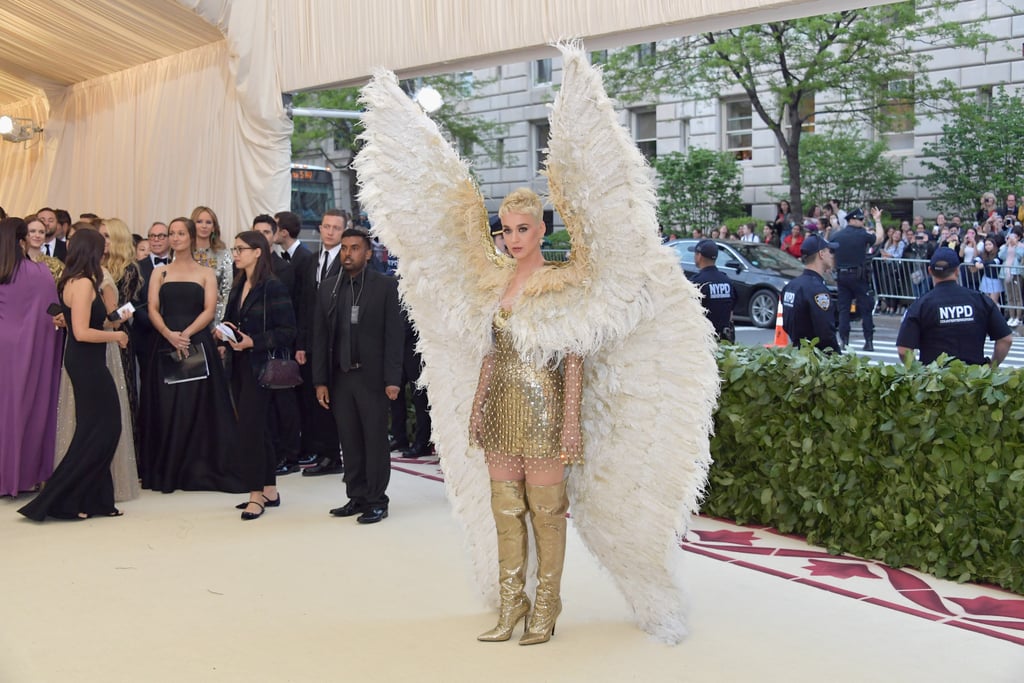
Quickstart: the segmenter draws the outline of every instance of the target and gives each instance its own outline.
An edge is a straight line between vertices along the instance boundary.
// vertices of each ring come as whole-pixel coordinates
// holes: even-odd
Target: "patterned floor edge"
[[[969,583],[960,584],[909,569],[892,568],[880,562],[847,555],[832,555],[823,549],[808,544],[800,537],[783,534],[764,526],[742,526],[721,519],[699,516],[692,520],[691,528],[680,546],[685,551],[877,606],[1024,646],[1024,597],[996,587]],[[437,458],[415,459],[392,457],[392,470],[443,483],[444,479]]]

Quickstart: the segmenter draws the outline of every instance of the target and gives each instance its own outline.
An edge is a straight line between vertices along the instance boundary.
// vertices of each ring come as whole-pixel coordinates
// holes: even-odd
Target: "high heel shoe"
[[[253,520],[259,518],[264,513],[265,509],[263,505],[259,503],[253,501],[249,501],[246,505],[251,504],[255,505],[259,508],[259,512],[255,513],[244,511],[241,514],[241,519],[244,521]]]
[[[519,645],[529,645],[547,642],[554,633],[556,621],[561,612],[560,585],[564,562],[566,538],[566,514],[568,507],[565,480],[557,484],[548,486],[526,485],[527,499],[531,515],[537,552],[537,572],[538,584],[534,608],[528,619],[525,632],[519,641]]]
[[[528,547],[525,517],[526,505],[524,481],[491,481],[491,505],[498,537],[499,593],[501,604],[497,625],[492,629],[478,636],[478,640],[485,642],[500,642],[509,640],[517,624],[529,614],[531,604],[525,593],[525,575]]]

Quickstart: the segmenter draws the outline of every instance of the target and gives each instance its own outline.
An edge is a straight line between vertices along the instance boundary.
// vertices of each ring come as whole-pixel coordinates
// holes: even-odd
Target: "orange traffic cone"
[[[781,300],[778,305],[776,321],[774,343],[770,346],[781,347],[786,347],[790,345],[790,341],[788,336],[783,327],[783,313]]]

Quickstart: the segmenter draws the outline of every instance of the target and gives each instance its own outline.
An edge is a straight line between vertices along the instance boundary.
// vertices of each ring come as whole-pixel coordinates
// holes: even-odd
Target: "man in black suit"
[[[44,226],[45,234],[45,240],[41,248],[42,254],[54,257],[63,262],[66,258],[67,251],[66,242],[60,239],[58,234],[59,224],[55,210],[49,207],[45,207],[37,211],[36,216]]]
[[[302,471],[303,476],[317,476],[341,473],[343,469],[336,424],[333,415],[317,402],[312,380],[311,347],[311,330],[317,290],[321,281],[340,273],[341,265],[336,256],[340,250],[341,236],[346,226],[345,217],[340,211],[330,210],[322,217],[320,229],[323,247],[316,256],[298,240],[301,226],[299,217],[291,211],[280,212],[275,215],[279,229],[274,239],[282,249],[282,257],[294,266],[296,273],[296,307],[297,331],[295,359],[299,365],[304,384],[296,388],[302,424],[301,450],[307,457],[299,459],[299,465],[310,465]],[[327,273],[322,271],[326,259]]]
[[[291,390],[276,390],[271,392],[269,432],[277,460],[276,475],[281,476],[299,471],[299,463],[301,440],[301,420],[296,393]],[[296,297],[296,276],[295,269],[291,263],[272,251],[271,256],[272,272],[288,291],[294,310],[299,306]],[[275,244],[275,235],[279,230],[274,218],[264,213],[253,218],[253,230],[262,233],[270,245]]]
[[[367,268],[373,247],[367,232],[349,227],[341,236],[339,259],[343,272],[338,276],[325,278],[318,291],[314,316],[313,354],[313,377],[318,403],[333,410],[341,438],[348,503],[329,512],[334,516],[345,517],[359,514],[358,522],[365,524],[378,522],[387,517],[389,500],[385,492],[391,475],[387,431],[389,403],[397,398],[402,375],[403,327],[396,280]]]
[[[170,264],[170,247],[168,237],[168,226],[161,222],[154,222],[150,227],[147,238],[150,244],[150,254],[136,263],[141,275],[142,285],[136,299],[132,302],[136,309],[131,326],[132,346],[139,366],[140,382],[145,387],[145,380],[152,349],[158,339],[150,321],[148,306],[148,293],[150,280],[154,269]]]

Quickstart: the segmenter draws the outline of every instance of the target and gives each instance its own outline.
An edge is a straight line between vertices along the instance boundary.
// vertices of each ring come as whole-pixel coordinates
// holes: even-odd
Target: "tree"
[[[689,231],[692,226],[703,230],[717,225],[726,218],[742,215],[741,190],[741,172],[735,159],[731,154],[696,148],[685,154],[674,152],[659,156],[652,162],[660,180],[657,192],[659,203],[659,220],[667,232],[677,229]]]
[[[922,181],[936,198],[929,203],[932,209],[959,212],[966,216],[973,215],[982,192],[991,191],[1000,199],[1009,193],[1021,193],[1024,188],[1024,170],[1020,165],[1020,142],[1024,137],[1024,97],[998,90],[987,104],[968,99],[958,105],[942,128],[942,135],[936,142],[925,144],[923,166],[929,170]]]
[[[795,213],[802,214],[800,144],[803,131],[827,116],[870,124],[884,131],[913,124],[915,102],[930,106],[941,97],[949,99],[952,86],[931,83],[924,71],[930,55],[909,48],[935,44],[974,48],[985,36],[974,26],[943,20],[956,3],[952,0],[937,0],[927,3],[904,2],[702,34],[628,48],[610,55],[605,69],[608,88],[624,103],[648,100],[667,93],[696,97],[738,86],[750,101],[751,109],[775,136],[788,174],[789,200]]]
[[[866,201],[892,197],[902,180],[901,165],[884,154],[887,150],[887,145],[881,141],[870,142],[850,132],[841,132],[831,135],[816,133],[802,136],[800,143],[801,184],[803,197],[815,204],[824,205],[831,199],[837,199],[841,208],[862,204]]]
[[[441,94],[444,104],[431,116],[465,157],[471,156],[474,148],[480,148],[490,158],[500,162],[503,151],[497,148],[496,140],[506,128],[504,124],[466,113],[464,103],[473,97],[479,88],[486,86],[490,81],[475,82],[470,71],[400,81],[400,86],[411,96],[422,87],[431,86]],[[322,145],[325,140],[334,138],[336,151],[348,149],[354,157],[360,146],[358,136],[363,130],[359,119],[344,119],[296,117],[292,139],[292,155],[302,155],[318,149],[327,157]],[[293,106],[357,111],[361,108],[358,101],[360,89],[355,87],[294,94],[292,101]],[[357,197],[357,181],[354,173],[349,173],[351,196]]]

